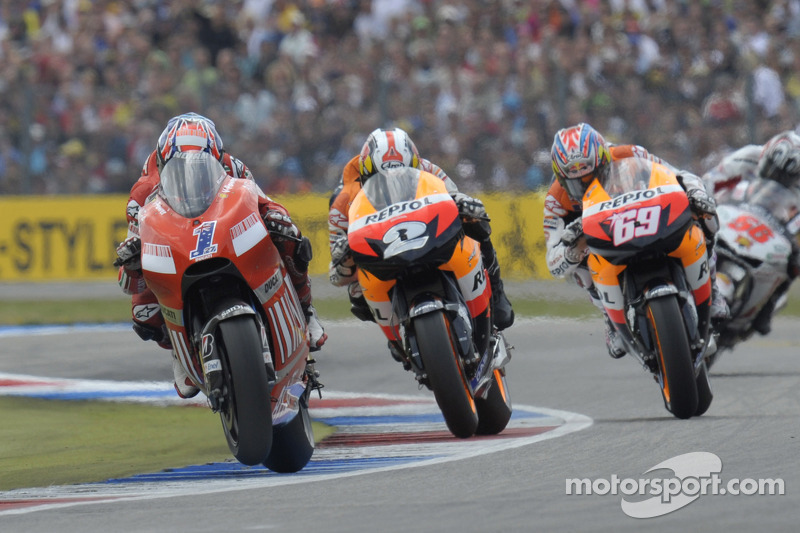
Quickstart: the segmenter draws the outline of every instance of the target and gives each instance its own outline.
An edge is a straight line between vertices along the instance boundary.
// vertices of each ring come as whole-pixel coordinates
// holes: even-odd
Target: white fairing
[[[718,266],[718,284],[722,294],[728,302],[733,315],[728,325],[730,329],[746,330],[753,319],[779,285],[787,279],[787,264],[791,249],[791,244],[778,227],[757,209],[753,209],[746,205],[724,205],[717,207],[720,220],[720,229],[717,235],[718,245],[733,252],[736,256],[744,261],[740,264],[735,264],[723,256]],[[748,276],[752,281],[752,290],[739,296],[745,298],[739,302],[736,293],[737,287],[745,283]]]

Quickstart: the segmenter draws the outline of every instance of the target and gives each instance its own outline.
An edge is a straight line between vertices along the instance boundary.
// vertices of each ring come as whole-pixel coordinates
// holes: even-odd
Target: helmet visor
[[[227,175],[220,162],[207,152],[195,151],[175,154],[164,167],[160,175],[160,194],[171,208],[183,217],[191,218],[199,216],[207,210],[214,198],[222,182]]]

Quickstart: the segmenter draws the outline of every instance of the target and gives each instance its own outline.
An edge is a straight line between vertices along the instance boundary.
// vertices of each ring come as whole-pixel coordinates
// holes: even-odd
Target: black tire
[[[274,428],[273,435],[272,449],[263,464],[269,469],[278,473],[294,473],[304,468],[309,461],[314,451],[315,445],[311,419],[308,412],[307,400],[303,398],[300,402],[300,408],[298,413],[290,422],[283,426]]]
[[[707,367],[704,361],[696,378],[697,391],[698,395],[698,406],[693,416],[699,416],[705,413],[711,405],[713,398],[713,393],[710,384]]]
[[[649,300],[647,316],[650,323],[661,375],[660,383],[662,395],[666,407],[676,418],[687,419],[694,415],[698,406],[698,392],[688,338],[676,297],[675,295]]]
[[[512,405],[504,370],[498,369],[494,369],[494,379],[486,398],[476,398],[475,401],[479,419],[478,426],[475,433],[478,435],[493,435],[498,434],[505,429],[512,415]]]
[[[459,355],[454,345],[448,322],[442,310],[425,314],[413,319],[414,328],[424,368],[438,405],[443,415],[448,428],[453,435],[459,438],[468,438],[474,434],[478,425],[478,416],[476,404],[472,397]]]
[[[266,369],[263,358],[262,345],[256,324],[252,317],[246,315],[233,317],[220,323],[217,330],[220,335],[216,340],[224,361],[223,368],[226,389],[224,407],[219,413],[230,451],[239,462],[249,466],[262,463],[270,452],[273,436],[272,427],[271,406]]]

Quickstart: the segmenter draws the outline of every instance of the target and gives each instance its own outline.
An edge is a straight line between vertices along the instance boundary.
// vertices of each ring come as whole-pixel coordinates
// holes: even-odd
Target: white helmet
[[[759,159],[757,170],[757,175],[761,178],[777,181],[787,188],[791,188],[800,184],[800,137],[792,131],[786,131],[773,137],[765,144]]]
[[[419,155],[416,147],[406,132],[398,127],[393,129],[375,129],[368,137],[361,150],[358,163],[359,171],[362,181],[377,172],[392,168],[407,167],[419,168]]]

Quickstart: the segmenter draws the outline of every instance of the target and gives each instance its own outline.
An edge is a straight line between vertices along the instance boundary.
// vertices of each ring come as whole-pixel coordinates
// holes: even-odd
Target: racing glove
[[[588,246],[582,228],[582,219],[578,218],[566,226],[566,227],[561,237],[561,241],[565,247],[564,258],[569,262],[575,264],[582,262],[584,258],[588,256],[589,252]]]
[[[489,220],[489,218],[484,205],[481,200],[472,197],[460,192],[452,193],[451,196],[457,205],[460,216],[466,218],[485,220]]]
[[[141,271],[141,241],[139,237],[133,236],[120,243],[116,250],[117,258],[114,262],[114,266],[124,266],[127,270],[134,271]]]
[[[341,235],[331,246],[331,262],[329,268],[329,278],[331,283],[335,286],[342,286],[347,285],[356,280],[357,275],[355,263],[351,253],[346,235]]]
[[[273,238],[283,238],[293,240],[300,240],[300,231],[293,222],[290,217],[276,210],[269,210],[264,214],[263,219],[268,230]]]
[[[702,218],[709,217],[714,217],[716,214],[716,200],[705,191],[701,189],[693,189],[687,193],[691,210],[698,216]]]

